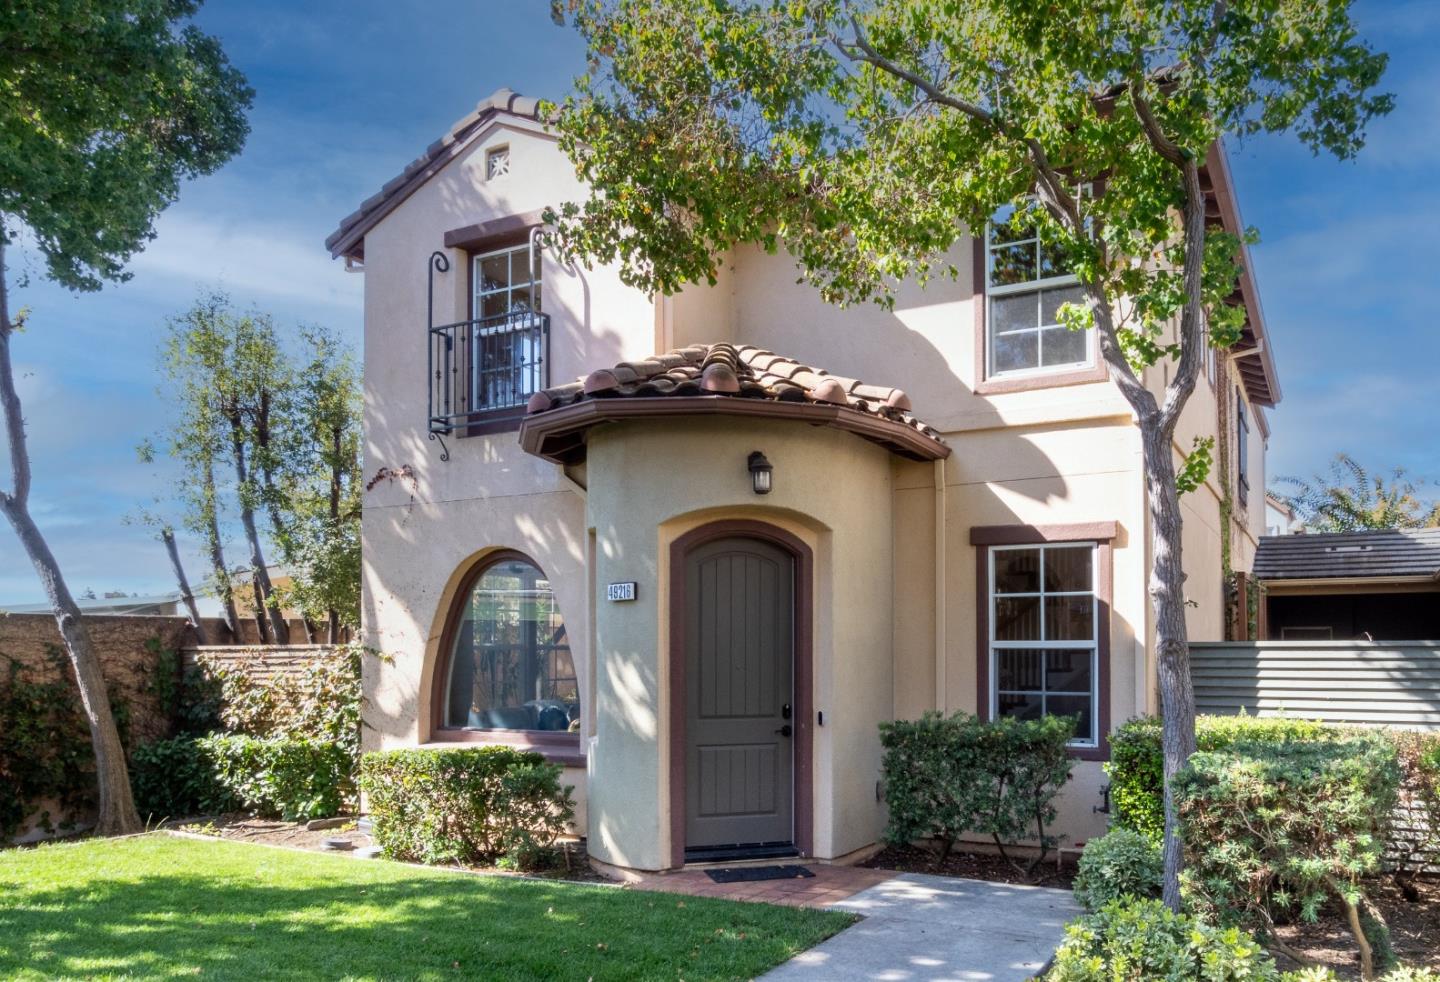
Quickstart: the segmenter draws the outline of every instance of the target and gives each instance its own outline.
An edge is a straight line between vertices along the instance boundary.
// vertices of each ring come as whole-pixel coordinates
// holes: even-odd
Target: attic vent
[[[1348,552],[1366,552],[1371,551],[1372,546],[1368,545],[1346,545],[1342,546],[1332,546],[1326,547],[1326,551],[1331,553]]]
[[[490,180],[506,175],[510,172],[510,150],[508,145],[495,147],[488,150],[485,157],[486,165],[486,179]]]

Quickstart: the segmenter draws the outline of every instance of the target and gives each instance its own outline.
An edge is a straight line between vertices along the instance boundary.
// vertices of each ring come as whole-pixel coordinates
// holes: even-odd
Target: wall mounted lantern
[[[748,456],[748,467],[752,480],[753,491],[757,494],[762,495],[770,493],[772,486],[772,476],[773,466],[761,451],[756,450]]]

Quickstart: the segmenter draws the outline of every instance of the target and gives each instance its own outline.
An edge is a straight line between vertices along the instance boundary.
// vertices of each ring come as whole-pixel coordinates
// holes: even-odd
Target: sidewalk
[[[1083,913],[1068,891],[917,874],[901,874],[828,906],[861,914],[864,920],[763,976],[772,982],[842,982],[846,980],[884,980],[888,982],[966,982],[980,980],[1024,982],[1043,967],[1063,938],[1065,923]]]

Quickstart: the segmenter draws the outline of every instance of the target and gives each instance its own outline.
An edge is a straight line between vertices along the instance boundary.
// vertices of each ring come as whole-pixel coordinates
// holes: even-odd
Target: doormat
[[[804,878],[813,878],[815,874],[807,868],[797,865],[773,865],[767,866],[725,868],[706,870],[707,874],[715,883],[727,883]]]

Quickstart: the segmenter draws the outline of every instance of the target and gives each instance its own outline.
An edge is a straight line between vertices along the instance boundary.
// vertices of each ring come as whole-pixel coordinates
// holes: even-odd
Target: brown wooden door
[[[794,840],[794,560],[786,551],[765,542],[744,538],[727,538],[701,545],[686,559],[686,849],[789,843]]]

